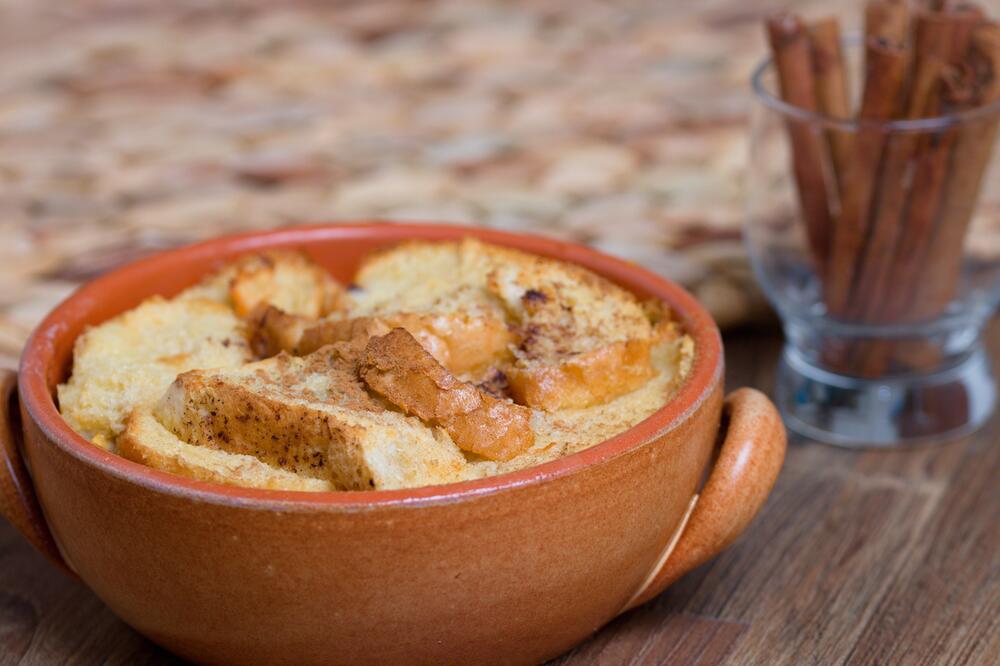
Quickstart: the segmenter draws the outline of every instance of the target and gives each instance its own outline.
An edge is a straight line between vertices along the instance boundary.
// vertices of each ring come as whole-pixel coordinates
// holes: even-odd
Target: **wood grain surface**
[[[660,597],[618,619],[555,663],[563,666],[602,664],[915,664],[920,665],[997,664],[1000,653],[1000,420],[994,418],[980,433],[958,441],[895,452],[851,452],[800,441],[791,446],[786,467],[768,504],[745,536],[720,557],[687,576]],[[5,523],[0,523],[0,664],[105,663],[174,663],[174,659],[124,625],[81,585],[70,582],[55,571]],[[727,335],[728,387],[750,385],[769,390],[781,341],[777,332],[741,332]],[[994,325],[988,336],[995,359],[1000,352],[1000,326]]]

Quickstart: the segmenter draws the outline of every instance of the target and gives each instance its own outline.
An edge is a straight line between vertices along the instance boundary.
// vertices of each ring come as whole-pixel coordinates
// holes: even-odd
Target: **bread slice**
[[[636,390],[601,403],[582,408],[564,409],[553,412],[533,409],[531,425],[535,435],[535,444],[510,461],[480,459],[470,462],[470,474],[474,477],[490,476],[523,469],[578,452],[602,442],[634,426],[661,408],[674,394],[679,386],[689,374],[694,352],[692,340],[687,335],[669,336],[664,335],[652,348],[651,357],[656,374]]]
[[[349,299],[345,288],[338,283],[323,269],[300,252],[284,250],[271,250],[244,256],[230,263],[195,286],[182,293],[179,299],[206,298],[231,306],[240,317],[247,316],[263,303],[273,305],[288,313],[313,318],[317,318],[346,307]]]
[[[265,359],[276,355],[281,352],[295,353],[306,329],[315,325],[317,320],[300,315],[290,314],[270,304],[263,303],[258,305],[248,317],[251,347],[258,358]]]
[[[550,411],[565,408],[578,408],[601,403],[636,389],[654,375],[649,354],[655,337],[653,324],[641,302],[631,293],[580,267],[529,255],[499,261],[489,277],[488,287],[505,305],[519,327],[521,340],[514,352],[516,361],[506,370],[511,392],[516,401]]]
[[[392,328],[380,317],[343,318],[339,317],[317,320],[287,313],[271,305],[256,310],[249,319],[251,330],[251,343],[254,350],[261,358],[268,358],[281,352],[285,352],[299,356],[307,355],[327,345],[339,343],[352,343],[358,352],[362,351],[370,336],[387,334]]]
[[[502,321],[506,320],[506,311],[502,303],[486,289],[486,279],[494,264],[490,252],[493,248],[471,238],[458,242],[408,241],[371,254],[364,260],[355,276],[351,312],[352,316],[381,316],[403,312],[436,315],[456,313],[473,317],[488,317]]]
[[[160,470],[201,481],[265,489],[307,491],[329,491],[335,489],[328,480],[304,477],[266,464],[251,456],[228,453],[183,442],[156,420],[148,409],[143,408],[133,412],[127,421],[125,429],[118,439],[118,452],[125,458]]]
[[[385,403],[369,394],[358,377],[349,346],[331,345],[303,358],[280,354],[274,358],[223,371],[192,371],[179,376],[153,410],[158,420],[179,438],[197,446],[251,456],[274,467],[315,479],[328,480],[339,490],[388,489],[444,483],[462,479],[467,472],[465,457],[444,431],[427,427],[417,419],[387,410]]]
[[[360,339],[366,340],[374,335],[384,335],[394,328],[405,328],[439,362],[453,372],[464,377],[479,378],[491,368],[511,358],[510,347],[514,339],[513,334],[503,321],[488,317],[473,317],[459,313],[445,314],[429,314],[399,313],[382,316],[366,316],[350,318],[339,316],[313,321],[301,316],[289,314],[273,306],[267,306],[251,315],[251,340],[254,349],[263,359],[284,351],[298,355],[309,354],[326,345]]]
[[[135,308],[84,332],[75,342],[73,371],[69,380],[57,388],[60,411],[71,427],[83,436],[107,448],[111,448],[116,437],[124,429],[126,417],[135,409],[155,403],[178,374],[194,368],[232,368],[251,360],[251,353],[246,337],[246,325],[228,308],[211,300],[197,299],[170,301],[154,296]]]
[[[440,363],[450,371],[463,377],[478,378],[491,368],[511,358],[510,347],[515,338],[512,332],[502,320],[486,315],[473,316],[460,313],[432,314],[418,314],[407,311],[379,316],[348,319],[325,319],[305,329],[296,350],[298,354],[309,353],[324,345],[355,338],[360,334],[371,336],[377,334],[382,335],[394,328],[405,329]]]
[[[396,328],[386,335],[372,338],[368,343],[358,365],[358,372],[368,386],[406,413],[417,416],[427,423],[444,428],[461,449],[495,460],[509,460],[534,444],[534,434],[530,428],[531,409],[491,396],[470,383],[460,381],[431,356],[412,335],[402,328]]]
[[[656,338],[653,323],[639,300],[631,293],[579,266],[469,239],[458,242],[408,242],[378,253],[363,263],[354,281],[361,288],[355,295],[351,313],[387,316],[395,312],[426,313],[464,312],[505,321],[516,344],[507,344],[514,359],[498,361],[508,380],[511,393],[517,402],[550,411],[598,404],[638,388],[654,374],[649,356]]]

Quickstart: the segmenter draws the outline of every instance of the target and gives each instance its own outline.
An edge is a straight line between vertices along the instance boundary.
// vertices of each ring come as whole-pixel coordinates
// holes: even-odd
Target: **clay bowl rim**
[[[418,506],[455,502],[545,482],[609,461],[672,430],[698,410],[722,376],[722,344],[718,327],[704,307],[682,287],[641,267],[581,245],[535,235],[456,225],[370,221],[311,224],[223,236],[142,257],[85,283],[53,309],[31,334],[22,354],[18,380],[19,393],[23,408],[50,443],[84,464],[150,490],[211,503],[283,510],[363,510],[381,506]],[[151,270],[164,270],[177,261],[193,262],[201,258],[208,271],[214,259],[276,246],[290,246],[364,238],[389,244],[409,239],[454,240],[466,236],[579,263],[628,288],[642,290],[670,303],[695,342],[695,359],[690,374],[672,399],[651,416],[626,431],[582,451],[515,472],[473,480],[407,489],[391,490],[311,492],[244,488],[194,480],[147,467],[96,447],[72,430],[59,414],[46,380],[55,352],[55,341],[67,333],[67,321],[79,321],[87,311],[87,304],[107,290],[138,283],[134,277]]]

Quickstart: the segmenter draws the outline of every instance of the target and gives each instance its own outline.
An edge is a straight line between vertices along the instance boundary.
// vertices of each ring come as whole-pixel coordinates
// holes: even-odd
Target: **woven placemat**
[[[614,3],[567,0],[387,0],[368,2],[42,2],[0,1],[0,212],[0,365],[13,365],[30,328],[79,282],[145,253],[233,231],[328,220],[371,218],[468,223],[544,234],[586,243],[638,262],[687,285],[725,326],[757,320],[769,312],[753,282],[740,241],[742,180],[747,143],[748,75],[763,50],[760,21],[768,3],[742,0],[691,3],[638,0]]]

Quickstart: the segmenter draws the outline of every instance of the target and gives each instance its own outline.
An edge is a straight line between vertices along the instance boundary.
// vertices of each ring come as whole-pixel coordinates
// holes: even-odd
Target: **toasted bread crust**
[[[344,307],[348,301],[346,290],[321,268],[299,252],[273,251],[247,257],[238,264],[229,286],[229,296],[238,315],[247,316],[261,303],[275,304],[288,312],[309,317],[319,317]]]
[[[530,409],[491,396],[470,383],[460,381],[439,363],[404,328],[395,328],[387,335],[370,339],[359,363],[359,374],[368,386],[405,412],[414,415],[431,424],[444,428],[460,448],[493,460],[509,460],[531,446],[535,440],[530,425]]]
[[[522,367],[515,365],[506,370],[511,395],[516,402],[552,412],[560,409],[588,407],[595,404],[600,404],[638,388],[656,374],[650,362],[652,339],[646,338],[614,343],[553,364],[538,364]]]
[[[259,358],[269,358],[283,352],[299,356],[309,355],[327,345],[346,344],[361,351],[370,337],[387,333],[392,328],[379,318],[365,317],[346,319],[341,318],[317,320],[300,315],[290,314],[272,305],[260,304],[248,318],[252,349]]]
[[[656,373],[649,356],[655,337],[649,315],[635,296],[607,280],[580,267],[500,248],[493,250],[500,258],[487,278],[487,289],[504,302],[516,324],[519,342],[515,349],[513,362],[503,367],[509,382],[511,395],[517,402],[548,411],[569,408],[582,408],[603,403],[636,389]]]
[[[112,448],[115,437],[124,429],[126,419],[134,408],[153,405],[180,372],[200,367],[236,367],[252,359],[246,338],[247,328],[227,307],[211,300],[197,299],[168,301],[154,296],[133,309],[85,331],[75,342],[73,374],[67,382],[57,387],[61,414],[78,433],[106,448]]]
[[[240,317],[249,316],[261,303],[273,305],[288,313],[314,318],[344,309],[351,301],[346,289],[338,283],[324,270],[301,252],[288,250],[270,250],[237,258],[179,295],[177,299],[206,298],[230,306]]]
[[[298,355],[310,354],[327,345],[339,343],[354,343],[358,345],[359,349],[363,349],[369,338],[378,335],[383,335],[391,330],[390,326],[379,318],[371,317],[359,317],[347,319],[328,319],[312,323],[305,328],[302,335],[292,351]]]
[[[326,345],[357,340],[365,342],[372,336],[385,334],[395,327],[405,328],[441,363],[451,371],[460,375],[478,376],[511,358],[510,346],[517,340],[504,322],[496,318],[471,316],[459,313],[422,315],[404,312],[383,316],[369,316],[350,318],[331,318],[314,321],[299,315],[289,314],[271,305],[262,304],[249,316],[252,347],[259,357],[266,358],[283,351],[300,355],[310,354]]]
[[[505,362],[511,357],[510,347],[517,341],[514,334],[503,321],[493,317],[480,317],[457,314],[425,316],[404,315],[398,319],[396,325],[407,330],[423,344],[425,338],[433,338],[441,341],[443,348],[439,355],[428,349],[450,371],[459,375],[478,376],[488,369]]]
[[[658,305],[646,305],[647,310],[656,321],[647,337],[635,338],[602,346],[590,351],[562,358],[550,363],[525,363],[522,359],[504,369],[511,397],[517,402],[550,412],[566,409],[578,409],[606,403],[639,388],[657,374],[650,354],[656,344],[679,339],[681,334],[677,323],[667,319],[670,313]]]
[[[580,267],[469,239],[457,242],[407,242],[366,258],[349,295],[305,255],[280,250],[242,257],[171,301],[154,300],[80,337],[71,381],[59,387],[60,408],[70,424],[97,444],[154,467],[198,479],[255,487],[314,490],[349,490],[407,488],[462,480],[520,469],[586,448],[630,427],[660,407],[690,371],[693,348],[662,303],[643,303],[628,291]]]
[[[361,336],[383,335],[393,328],[404,328],[438,361],[456,375],[478,374],[510,358],[509,348],[515,337],[502,321],[487,317],[477,317],[460,314],[422,315],[402,312],[378,317],[362,317],[345,320],[325,320],[305,329],[294,352],[306,355],[327,344],[355,339]]]
[[[276,395],[267,395],[253,387],[251,382],[238,383],[221,379],[212,372],[194,371],[179,375],[155,410],[156,416],[182,439],[227,452],[252,456],[272,466],[312,478],[330,478],[327,460],[329,445],[343,446],[350,434],[292,403],[280,400],[283,386],[293,387],[294,376],[310,374],[304,363],[298,363],[287,374],[282,366],[291,366],[289,357],[280,355],[270,361],[276,375],[267,379],[274,384]],[[372,399],[357,378],[353,364],[343,359],[337,350],[330,348],[321,353],[322,359],[309,359],[331,378],[343,406],[355,411],[379,411],[383,408]]]
[[[363,262],[356,279],[363,289],[357,298],[358,306],[388,319],[394,315],[391,310],[428,309],[449,313],[456,307],[477,313],[498,312],[494,319],[503,324],[503,334],[473,336],[463,332],[454,336],[454,340],[477,340],[468,346],[482,378],[498,367],[509,377],[513,396],[518,402],[547,410],[584,407],[601,403],[635,389],[655,373],[647,354],[653,343],[653,323],[642,303],[631,292],[579,266],[469,239],[456,242],[407,242],[382,251]],[[453,355],[447,359],[412,325],[402,321],[392,323],[405,327],[450,370],[461,373],[464,366]],[[484,338],[493,342],[485,347]]]
[[[118,442],[119,453],[127,459],[164,471],[201,481],[268,489],[310,491],[329,491],[334,489],[331,483],[324,479],[307,478],[284,470],[274,468],[251,456],[227,453],[200,446],[195,446],[182,441],[158,422],[149,410],[141,409],[132,413]]]
[[[283,351],[288,352],[294,351],[302,337],[304,332],[311,325],[311,320],[300,315],[290,314],[268,303],[259,303],[247,318],[249,325],[249,337],[251,348],[258,358],[269,358]]]
[[[370,254],[363,259],[354,277],[354,282],[360,289],[354,301],[356,314],[382,316],[403,311],[421,314],[443,314],[460,313],[472,316],[484,316],[502,319],[505,312],[503,304],[483,288],[492,261],[488,252],[484,251],[488,246],[468,238],[461,242],[404,241]]]
[[[329,480],[338,490],[360,490],[417,486],[459,480],[466,471],[466,463],[458,448],[449,440],[441,439],[417,420],[389,410],[382,400],[369,393],[359,378],[349,350],[333,344],[303,358],[283,354],[227,372],[195,371],[180,375],[153,411],[159,421],[182,440],[204,447],[252,457],[277,468],[309,478]]]

